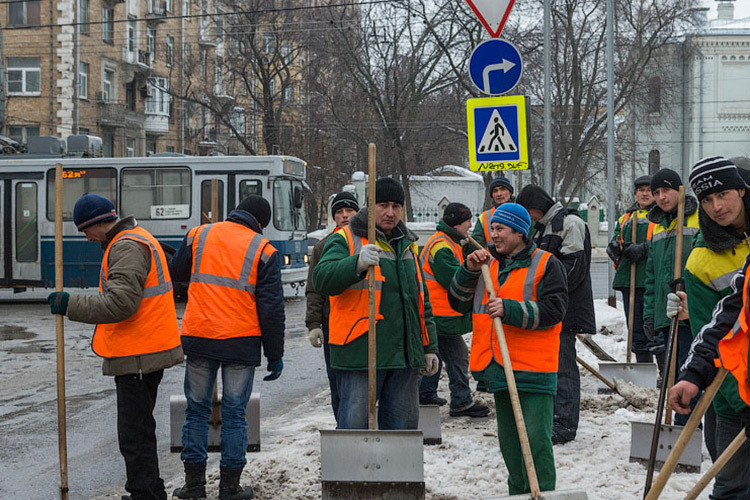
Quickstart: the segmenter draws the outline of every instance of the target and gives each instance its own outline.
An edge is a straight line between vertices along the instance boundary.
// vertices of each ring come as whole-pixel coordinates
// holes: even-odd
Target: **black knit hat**
[[[650,186],[651,181],[651,177],[648,175],[644,175],[635,179],[634,183],[634,187],[637,191],[639,187],[644,186]]]
[[[403,205],[405,200],[405,194],[402,185],[394,179],[389,177],[378,178],[376,182],[376,203],[393,202]]]
[[[76,203],[73,210],[73,220],[78,230],[81,231],[96,224],[109,221],[117,220],[118,216],[113,203],[108,199],[99,195],[86,193]]]
[[[719,156],[702,159],[692,167],[689,177],[690,184],[695,194],[699,201],[711,194],[732,189],[739,189],[747,187],[736,166],[729,159]]]
[[[264,228],[269,224],[271,217],[271,208],[269,202],[263,197],[256,195],[249,195],[241,201],[237,208],[238,209],[249,213],[255,218],[262,228]]]
[[[345,208],[350,208],[356,211],[359,211],[359,205],[356,198],[353,193],[347,192],[341,192],[335,196],[331,204],[331,215],[334,216],[338,210]]]
[[[512,195],[514,193],[514,189],[510,181],[506,177],[502,176],[497,176],[499,177],[494,178],[491,183],[489,189],[490,195],[497,186],[504,187],[509,190]]]
[[[462,203],[452,202],[447,205],[443,213],[443,220],[448,226],[453,227],[471,219],[472,213],[468,207]]]
[[[683,185],[683,183],[678,173],[673,170],[665,168],[656,172],[651,179],[650,186],[651,191],[653,192],[660,188],[670,188],[676,190]]]
[[[526,185],[521,191],[517,197],[516,202],[528,210],[537,209],[541,211],[544,215],[554,204],[554,200],[541,187],[534,185]]]

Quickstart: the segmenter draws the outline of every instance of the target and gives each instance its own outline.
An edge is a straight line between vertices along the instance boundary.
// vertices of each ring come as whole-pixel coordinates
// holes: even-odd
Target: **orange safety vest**
[[[146,279],[140,304],[136,313],[128,319],[115,323],[97,324],[91,346],[94,353],[103,358],[113,358],[142,355],[171,350],[181,345],[170,276],[166,257],[159,242],[145,229],[137,226],[117,234],[109,244],[104,254],[100,270],[99,293],[106,295],[108,278],[108,256],[113,245],[120,240],[128,239],[148,246],[151,252],[151,266]]]
[[[507,325],[503,325],[513,370],[552,373],[557,373],[558,367],[560,336],[562,321],[546,329],[528,329]],[[492,320],[487,313],[487,303],[490,297],[485,288],[484,280],[480,279],[475,290],[473,314],[473,332],[470,356],[470,371],[483,371],[493,359],[502,366],[502,360],[497,337]],[[532,253],[529,267],[513,269],[501,287],[497,291],[497,283],[494,284],[497,297],[521,301],[536,301],[538,287],[552,254],[537,248]],[[499,277],[499,262],[493,258],[489,266],[491,276]]]
[[[745,277],[743,292],[743,306],[733,328],[718,344],[719,359],[715,361],[717,366],[721,365],[730,372],[737,379],[739,394],[745,404],[750,405],[750,387],[748,379],[748,353],[749,341],[748,336],[750,320],[750,305],[748,301],[748,288],[750,284],[750,272]]]
[[[485,238],[485,246],[488,246],[491,241],[490,231],[491,227],[491,219],[495,212],[498,207],[492,207],[481,214],[479,218],[482,224],[483,229]]]
[[[431,268],[433,262],[432,249],[434,245],[440,242],[446,243],[452,251],[454,256],[459,263],[463,263],[464,259],[461,247],[456,243],[445,232],[438,231],[430,237],[422,250],[420,257],[421,266],[425,279],[434,316],[462,316],[462,314],[451,308],[448,298],[448,290],[437,281]]]
[[[340,294],[329,297],[330,303],[329,330],[329,343],[335,345],[346,345],[368,332],[369,322],[368,278],[352,284]],[[425,304],[424,287],[416,251],[416,245],[412,245],[411,252],[414,260],[418,290],[419,314],[423,345],[429,345],[429,337],[425,326],[424,311]],[[350,256],[358,254],[362,247],[368,243],[367,238],[354,235],[349,227],[345,226],[335,231],[343,236],[348,245]],[[385,280],[379,266],[375,266],[375,283],[376,321],[383,319],[383,315],[380,311],[382,284]]]
[[[256,290],[259,262],[265,262],[277,251],[262,235],[243,225],[228,221],[207,224],[191,229],[187,237],[187,243],[192,247],[192,265],[188,301],[182,323],[181,335],[214,339],[226,339],[261,335],[256,306]]]

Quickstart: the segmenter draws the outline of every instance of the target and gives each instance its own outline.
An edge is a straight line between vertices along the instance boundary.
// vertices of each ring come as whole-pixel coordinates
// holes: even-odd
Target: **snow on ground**
[[[655,388],[641,389],[642,396],[652,396],[653,404],[643,412],[627,405],[619,395],[597,395],[597,380],[581,368],[582,399],[580,424],[576,441],[554,447],[557,470],[557,490],[586,490],[589,500],[641,499],[646,473],[644,465],[630,462],[631,420],[654,421],[654,410],[658,393]],[[244,484],[252,484],[258,499],[317,499],[321,497],[320,474],[320,444],[319,429],[331,429],[335,426],[326,391],[310,397],[293,411],[262,423],[262,452],[248,455],[248,464],[243,475]],[[490,419],[449,418],[447,406],[441,409],[442,431],[442,445],[424,446],[424,467],[427,498],[433,500],[461,500],[502,498],[508,495],[506,478],[507,472],[498,447],[494,414],[494,402],[491,395],[479,393],[477,397],[493,408]],[[610,308],[604,300],[596,300],[597,325],[602,333],[593,338],[603,349],[618,360],[624,361],[627,331],[621,302],[616,309]],[[667,500],[680,500],[701,476],[696,473],[674,473],[660,498]],[[218,468],[209,472],[208,482],[209,500],[218,499]],[[597,363],[596,358],[579,343],[578,355],[594,367]],[[447,378],[443,373],[439,390],[442,397],[448,397]],[[181,485],[182,477],[168,481],[168,492]],[[711,464],[704,449],[703,472]],[[700,499],[707,499],[712,486],[708,485]],[[119,498],[114,492],[97,500]]]

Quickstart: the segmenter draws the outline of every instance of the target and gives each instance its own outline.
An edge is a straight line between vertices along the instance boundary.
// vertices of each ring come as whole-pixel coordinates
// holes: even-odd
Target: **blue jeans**
[[[383,430],[394,430],[417,429],[419,418],[418,388],[420,376],[418,371],[408,368],[400,369],[383,369],[377,370],[377,379],[376,388],[378,404],[378,429]],[[346,370],[336,370],[336,378],[340,398],[338,416],[338,429],[368,429],[368,371]]]
[[[469,352],[462,335],[438,335],[439,357],[446,370],[449,381],[449,387],[451,399],[450,404],[451,409],[460,410],[466,409],[474,404],[469,383]],[[419,393],[421,397],[428,396],[436,397],[440,372],[440,368],[434,376],[423,376],[420,384]]]
[[[207,457],[209,422],[212,411],[212,401],[213,389],[218,369],[222,369],[221,437],[221,457],[220,466],[227,468],[240,468],[246,465],[247,433],[246,409],[252,390],[255,367],[241,364],[225,363],[197,356],[188,355],[186,361],[186,370],[184,384],[184,390],[187,400],[182,437],[183,450],[181,454],[181,461],[188,463],[206,463]]]
[[[709,498],[713,500],[745,500],[750,498],[750,442],[746,441],[738,450],[716,476],[712,492]],[[716,415],[716,443],[717,451],[720,455],[743,428],[741,419],[731,419]]]
[[[557,438],[566,441],[575,439],[579,421],[580,397],[580,376],[576,359],[576,336],[570,333],[563,332],[560,336],[559,364],[558,368],[557,391],[554,401],[554,417],[553,432]]]

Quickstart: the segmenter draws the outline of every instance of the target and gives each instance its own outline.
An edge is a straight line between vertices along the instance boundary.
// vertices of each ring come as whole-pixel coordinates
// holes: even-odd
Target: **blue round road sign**
[[[522,72],[522,60],[519,52],[513,44],[502,39],[496,38],[483,42],[475,48],[470,57],[469,66],[470,77],[475,86],[483,93],[489,95],[502,95],[513,89],[521,78]]]

